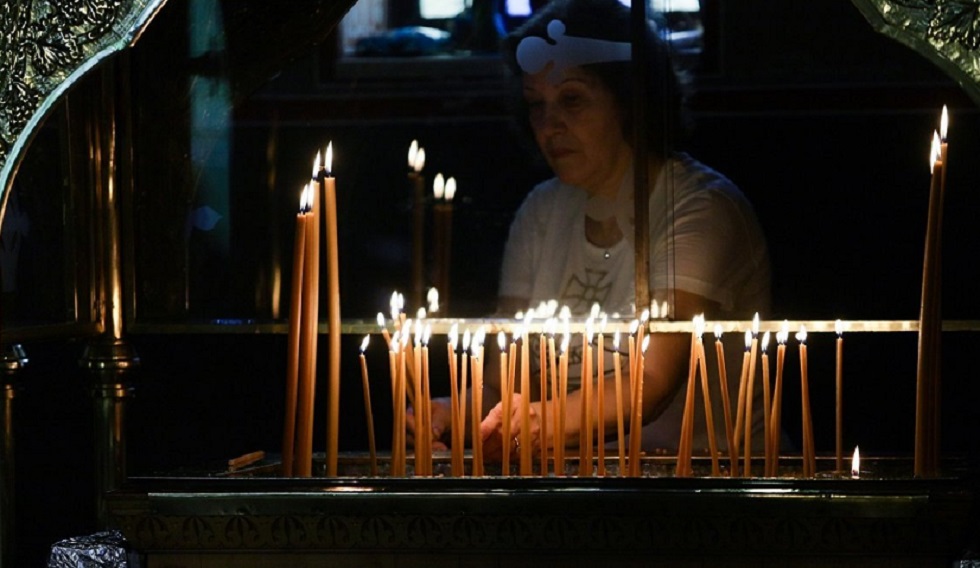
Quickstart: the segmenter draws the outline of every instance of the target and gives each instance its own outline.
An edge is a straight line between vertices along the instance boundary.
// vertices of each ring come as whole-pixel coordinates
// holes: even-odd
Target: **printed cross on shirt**
[[[610,273],[606,270],[599,270],[586,268],[584,282],[578,274],[573,274],[567,282],[561,295],[562,299],[569,307],[572,313],[586,313],[595,302],[602,306],[608,298],[612,283],[605,281]]]

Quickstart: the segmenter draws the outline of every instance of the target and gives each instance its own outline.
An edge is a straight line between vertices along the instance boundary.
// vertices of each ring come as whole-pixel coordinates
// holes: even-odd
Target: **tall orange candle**
[[[696,317],[697,355],[701,377],[701,383],[703,394],[703,399],[705,414],[705,418],[712,464],[712,476],[720,476],[720,470],[714,421],[712,403],[710,393],[710,388],[707,371],[705,353],[703,341],[703,334],[705,326],[705,322],[703,314]]]
[[[617,425],[617,445],[619,464],[619,476],[625,476],[627,471],[626,466],[625,439],[625,432],[623,402],[621,362],[620,345],[620,334],[617,330],[614,335],[613,344],[614,351],[613,355],[616,405]]]
[[[773,469],[771,439],[771,421],[768,419],[771,415],[771,394],[769,361],[768,346],[770,339],[770,332],[766,331],[763,335],[761,346],[763,390],[764,445],[764,476],[774,476]]]
[[[400,346],[399,334],[396,330],[388,351],[389,357],[389,374],[391,382],[392,406],[392,439],[391,462],[389,473],[391,476],[397,475],[397,464],[399,460],[399,441],[401,433],[400,428],[402,425],[400,421],[398,398],[399,391],[398,384],[398,350]]]
[[[723,416],[725,423],[725,429],[727,446],[729,455],[730,469],[730,476],[737,476],[737,464],[738,458],[737,449],[735,448],[730,396],[729,392],[724,349],[722,338],[723,331],[720,324],[716,324],[714,331],[715,339],[716,337],[715,346],[719,376],[719,383],[723,406]]]
[[[453,426],[458,433],[458,440],[461,448],[465,447],[466,425],[466,417],[467,413],[466,406],[466,395],[468,388],[469,347],[471,340],[471,334],[468,328],[463,333],[462,348],[462,361],[460,373],[461,378],[459,395],[459,414],[458,412],[459,423]]]
[[[695,402],[695,382],[697,370],[697,358],[696,331],[692,330],[690,348],[688,373],[680,434],[678,445],[678,453],[675,468],[675,475],[679,477],[692,475],[691,461],[692,457],[692,443]]]
[[[565,471],[564,461],[566,440],[565,434],[566,428],[566,414],[567,398],[568,376],[568,354],[570,342],[570,334],[566,331],[562,339],[559,361],[559,403],[558,410],[559,414],[558,443],[556,447],[556,453],[555,474],[558,476],[565,476]]]
[[[547,344],[543,326],[539,338],[539,372],[540,404],[540,421],[541,427],[539,435],[540,445],[540,461],[541,475],[546,476],[548,472],[548,445],[547,443],[549,430],[548,423],[548,404],[547,387],[548,383]]]
[[[502,413],[502,475],[507,476],[510,472],[510,443],[511,403],[512,388],[509,383],[508,362],[508,357],[506,339],[506,335],[503,331],[499,331],[497,336],[498,344],[500,351],[500,366],[499,373]]]
[[[605,388],[604,331],[606,323],[606,316],[602,314],[597,336],[596,359],[597,378],[596,387],[596,416],[597,476],[602,477],[606,476],[605,461]]]
[[[339,277],[339,253],[337,223],[337,208],[335,179],[332,175],[333,150],[331,141],[326,149],[325,167],[320,178],[320,182],[324,205],[327,255],[327,275],[328,279],[327,292],[328,300],[329,350],[327,418],[326,475],[333,477],[337,475],[339,436],[340,392],[341,348],[341,323]]]
[[[835,320],[835,330],[837,335],[836,344],[835,387],[835,439],[836,451],[835,472],[844,472],[843,459],[843,415],[842,408],[843,404],[842,395],[842,383],[843,379],[842,370],[843,344],[842,337],[843,327],[842,320]]]
[[[758,348],[759,316],[757,312],[753,318],[752,329],[752,338],[750,350],[750,358],[748,374],[746,384],[745,411],[745,421],[743,475],[746,477],[751,477],[752,447],[752,441],[754,389]]]
[[[448,334],[447,352],[449,367],[450,389],[450,407],[451,459],[451,472],[454,477],[460,477],[463,472],[463,451],[462,446],[458,441],[459,405],[458,358],[457,353],[458,325],[453,323]]]
[[[796,335],[799,344],[799,348],[801,371],[801,378],[803,434],[803,477],[813,477],[815,473],[815,456],[809,391],[807,349],[806,343],[807,333],[804,325]]]
[[[371,403],[370,390],[370,383],[367,364],[365,354],[366,349],[369,343],[370,336],[366,335],[363,340],[360,349],[360,362],[362,378],[362,385],[367,427],[370,465],[370,474],[373,478],[377,476],[377,459],[375,441],[373,412]]]
[[[546,324],[548,336],[548,360],[550,367],[551,394],[550,401],[552,420],[551,444],[555,463],[555,473],[558,474],[557,465],[557,457],[558,453],[560,420],[558,408],[560,381],[558,374],[556,345],[554,337],[556,324],[555,318],[550,318]]]
[[[429,350],[428,346],[431,335],[431,324],[426,324],[423,332],[421,349],[422,355],[422,402],[418,405],[421,409],[422,427],[418,430],[422,433],[421,458],[425,475],[429,476],[433,474],[432,459],[432,449],[431,398],[430,379]],[[417,449],[417,464],[419,459]]]
[[[481,333],[478,329],[471,344],[471,348],[472,384],[473,384],[471,400],[472,405],[471,416],[471,442],[473,458],[472,476],[477,477],[482,477],[484,472],[484,464],[482,448],[482,438],[480,434],[480,427],[482,415],[482,402],[483,380],[482,369],[483,365],[481,352],[482,338]]]
[[[286,391],[285,396],[286,404],[282,444],[282,477],[291,477],[293,473],[294,460],[293,456],[296,432],[297,408],[297,394],[299,386],[299,380],[301,353],[301,341],[305,248],[307,232],[307,213],[308,188],[304,187],[301,193],[300,210],[297,215],[294,242],[290,308],[287,347]]]
[[[630,370],[636,374],[635,386],[637,395],[633,398],[633,405],[631,417],[630,456],[630,468],[632,476],[638,477],[643,473],[640,460],[641,456],[643,417],[643,409],[644,375],[645,364],[644,357],[650,341],[650,335],[643,337],[642,344],[637,347],[637,363],[635,368]]]
[[[303,323],[301,340],[300,383],[298,392],[297,427],[294,473],[301,477],[312,477],[312,458],[314,407],[314,398],[316,389],[319,289],[319,235],[320,201],[315,188],[310,187],[310,211],[308,215],[304,266],[303,301]]]
[[[409,167],[408,179],[412,187],[413,197],[413,250],[412,273],[412,303],[417,306],[421,304],[424,281],[424,262],[425,202],[425,181],[421,172],[425,162],[425,150],[419,147],[417,140],[413,140],[410,146],[408,155]]]
[[[521,421],[520,440],[520,475],[527,476],[532,475],[532,462],[530,420],[530,372],[529,361],[530,357],[529,342],[529,331],[525,325],[521,339],[520,374],[521,395],[520,400]]]
[[[415,464],[415,475],[425,475],[425,469],[422,457],[424,450],[424,441],[426,437],[424,418],[424,406],[422,392],[422,354],[421,343],[422,335],[421,320],[415,319],[413,343],[414,347],[410,354],[412,367],[412,388],[414,393],[413,406],[415,421],[415,442],[414,446]]]
[[[593,320],[590,316],[586,323],[586,330],[582,336],[582,370],[581,377],[582,405],[580,419],[580,429],[579,476],[588,476],[592,475],[593,448],[592,392],[593,388],[592,360],[593,352],[592,340],[593,332]]]
[[[746,386],[750,363],[752,338],[751,330],[746,330],[744,335],[745,339],[745,346],[741,368],[738,395],[736,406],[736,417],[734,427],[734,442],[737,456],[739,453],[744,429],[743,425],[745,410]],[[733,476],[737,476],[738,472],[733,470]]]
[[[780,449],[781,427],[781,416],[783,381],[783,370],[785,358],[785,351],[789,333],[788,322],[784,320],[780,330],[776,335],[778,343],[776,361],[776,375],[774,388],[770,424],[770,431],[771,437],[769,441],[773,458],[773,476],[778,475],[778,466]]]

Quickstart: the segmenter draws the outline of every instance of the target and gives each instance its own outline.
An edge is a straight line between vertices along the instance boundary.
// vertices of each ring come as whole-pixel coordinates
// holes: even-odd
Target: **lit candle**
[[[482,447],[482,437],[480,433],[480,428],[482,416],[483,367],[482,356],[482,343],[485,332],[481,326],[475,334],[471,346],[472,384],[473,382],[471,401],[472,406],[471,437],[473,452],[473,459],[472,476],[477,477],[483,477],[484,465]]]
[[[716,324],[714,330],[714,334],[716,338],[715,345],[718,366],[720,387],[722,398],[726,437],[730,463],[730,476],[737,476],[737,465],[738,455],[734,443],[733,426],[725,360],[724,347],[722,341],[722,328],[720,324]]]
[[[771,399],[770,376],[768,348],[770,340],[770,332],[767,330],[763,335],[761,346],[763,390],[764,445],[764,476],[773,476],[772,448],[770,443],[771,437],[771,425],[769,417],[771,416]]]
[[[418,430],[422,432],[422,462],[425,475],[429,476],[433,474],[432,461],[432,438],[430,373],[428,344],[431,336],[431,324],[426,323],[422,337],[422,391],[421,414],[423,427]]]
[[[752,338],[750,350],[750,361],[746,385],[745,410],[745,421],[743,475],[751,478],[752,444],[753,411],[754,391],[754,385],[756,370],[756,361],[758,350],[759,314],[755,313],[752,324]]]
[[[565,470],[564,464],[565,448],[566,409],[567,401],[568,369],[568,353],[570,342],[570,335],[566,329],[562,340],[559,361],[559,422],[560,426],[557,432],[558,436],[558,444],[556,447],[556,457],[555,474],[558,476],[565,476]]]
[[[413,190],[413,244],[412,283],[413,305],[418,306],[422,301],[422,292],[424,285],[424,256],[425,202],[425,181],[421,172],[425,162],[425,150],[419,146],[414,139],[409,149],[409,169],[408,178]]]
[[[597,466],[597,475],[601,477],[605,476],[605,396],[604,391],[605,387],[604,332],[607,321],[605,314],[600,314],[600,321],[597,335],[596,362],[597,376],[596,395],[596,414]]]
[[[529,329],[526,321],[521,339],[520,375],[521,387],[520,407],[521,415],[520,446],[520,472],[522,476],[532,475],[532,463],[530,421],[530,404]]]
[[[301,341],[300,380],[298,393],[297,426],[294,473],[301,477],[312,477],[312,459],[314,404],[316,380],[318,329],[319,283],[319,238],[320,200],[314,187],[310,187],[309,194],[310,208],[308,214],[304,266],[303,296]],[[315,165],[315,172],[319,161],[319,153]]]
[[[415,421],[415,442],[414,446],[415,462],[415,475],[425,475],[425,470],[422,457],[424,451],[424,440],[427,436],[424,427],[424,406],[422,390],[422,351],[421,347],[423,330],[421,320],[416,319],[414,327],[413,348],[411,355],[413,389],[414,393],[413,406]]]
[[[789,334],[789,328],[788,321],[784,320],[776,336],[778,345],[777,349],[776,374],[770,421],[770,431],[771,437],[769,441],[773,457],[773,476],[777,475],[780,449],[781,427],[781,417],[783,374],[786,344]]]
[[[385,318],[382,312],[378,312],[377,317],[377,322],[382,336],[385,341],[386,345],[390,349],[391,338],[386,326]]]
[[[703,313],[695,318],[695,330],[697,341],[697,357],[701,378],[701,385],[703,393],[703,399],[705,414],[705,418],[712,464],[712,476],[720,476],[720,470],[712,404],[709,381],[707,371],[705,352],[703,342],[703,335],[705,328],[705,319]]]
[[[941,352],[942,324],[941,303],[942,229],[944,190],[946,174],[948,113],[944,105],[941,121],[941,134],[934,131],[930,155],[931,178],[929,192],[923,266],[918,345],[914,463],[914,472],[917,477],[932,477],[938,474],[939,464],[939,386],[941,378]]]
[[[586,322],[586,330],[582,335],[582,371],[581,376],[582,404],[580,420],[580,429],[579,476],[588,476],[592,474],[593,450],[593,440],[592,431],[593,425],[592,388],[592,363],[593,349],[592,342],[594,331],[594,319],[590,316]]]
[[[837,335],[836,344],[836,360],[835,371],[836,411],[835,415],[836,421],[836,430],[835,434],[836,448],[836,456],[835,471],[839,472],[843,471],[843,443],[842,428],[843,424],[842,403],[842,379],[843,381],[842,368],[843,344],[842,338],[843,326],[842,321],[839,319],[835,321],[835,330]]]
[[[560,381],[558,374],[556,345],[554,336],[556,331],[557,321],[554,317],[549,317],[546,321],[546,327],[548,338],[548,360],[550,367],[551,391],[550,403],[552,411],[552,445],[555,462],[555,473],[558,474],[557,464],[558,446],[560,437],[558,432],[561,426],[558,408]]]
[[[749,371],[750,363],[752,340],[751,330],[746,330],[744,334],[744,346],[743,359],[741,368],[739,386],[738,397],[736,407],[736,418],[734,428],[734,442],[737,456],[741,447],[741,443],[744,430],[743,424],[745,417],[745,404],[747,379]],[[738,474],[738,471],[733,471],[733,476]]]
[[[803,476],[810,477],[815,476],[815,459],[813,433],[808,381],[808,368],[806,340],[807,336],[806,327],[802,326],[796,336],[799,346],[801,373],[802,408],[803,432]]]
[[[678,448],[678,454],[675,469],[675,476],[691,476],[692,472],[691,458],[692,460],[693,427],[695,404],[695,389],[698,364],[697,359],[697,318],[692,319],[692,327],[686,392]]]
[[[282,445],[282,477],[291,477],[293,473],[293,455],[296,432],[297,396],[300,381],[301,339],[303,304],[304,264],[307,230],[307,212],[309,193],[308,187],[304,185],[300,200],[300,210],[297,214],[295,231],[288,335],[286,385],[285,399],[286,403]]]
[[[439,289],[443,291],[447,298],[444,303],[448,304],[448,296],[450,288],[450,274],[453,208],[452,202],[456,192],[456,180],[452,176],[446,181],[440,172],[436,177],[433,187],[434,207],[434,255],[435,273],[434,278]]]
[[[469,357],[468,353],[471,340],[471,334],[468,328],[463,333],[462,348],[461,381],[459,395],[459,422],[456,426],[460,447],[464,447],[465,443],[466,427],[466,417],[467,413],[466,406],[466,395],[468,388],[468,377]]]
[[[636,477],[640,476],[642,472],[640,457],[642,442],[643,410],[644,372],[645,364],[644,357],[650,341],[650,335],[643,337],[642,343],[638,348],[636,373],[637,377],[635,382],[637,395],[633,400],[633,406],[631,419],[630,454],[630,462],[631,474]]]
[[[512,387],[509,383],[508,362],[508,358],[506,342],[506,335],[503,331],[499,331],[497,336],[498,344],[500,351],[500,371],[499,369],[502,412],[502,475],[507,476],[510,472],[510,441],[511,403]]]
[[[540,399],[540,422],[541,426],[539,435],[540,445],[540,461],[541,475],[546,476],[548,472],[548,461],[547,457],[548,447],[548,418],[547,391],[548,380],[547,345],[544,326],[543,324],[539,338],[539,377]]]
[[[367,426],[370,466],[370,474],[373,478],[377,476],[377,462],[375,440],[373,413],[370,395],[370,384],[367,364],[365,354],[366,349],[369,343],[370,335],[365,335],[360,347],[360,362],[362,378],[362,384]]]
[[[450,386],[451,458],[451,472],[454,477],[460,477],[463,473],[463,459],[462,446],[458,441],[459,407],[459,397],[457,342],[458,338],[458,324],[454,323],[451,327],[448,336],[447,351],[449,367]]]
[[[401,424],[399,410],[398,365],[398,351],[400,348],[400,332],[396,330],[389,348],[389,364],[391,384],[392,402],[392,444],[390,474],[394,476],[398,474],[397,465],[399,461],[399,450],[400,446],[399,442],[402,431],[400,431]]]
[[[430,287],[427,293],[427,301],[429,312],[434,313],[439,312],[439,290],[435,287]]]
[[[337,475],[337,468],[339,437],[341,345],[341,325],[339,275],[339,253],[337,223],[337,211],[335,179],[332,175],[333,150],[331,141],[327,147],[325,157],[325,167],[320,176],[320,183],[324,204],[327,254],[329,347],[328,401],[327,422],[326,475],[332,477]]]
[[[617,446],[619,462],[619,476],[626,476],[625,434],[623,404],[621,365],[620,342],[620,333],[616,330],[613,341],[614,351],[613,355],[617,421]]]
[[[851,477],[855,479],[860,478],[860,457],[859,448],[860,447],[856,446],[852,456],[851,469]]]

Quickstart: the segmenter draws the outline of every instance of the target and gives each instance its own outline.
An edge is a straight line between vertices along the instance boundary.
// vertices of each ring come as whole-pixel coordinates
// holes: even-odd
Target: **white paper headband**
[[[548,76],[549,81],[557,82],[566,68],[598,63],[631,60],[631,43],[621,42],[565,35],[565,24],[559,20],[552,20],[547,27],[547,32],[552,42],[540,37],[525,37],[518,45],[516,52],[517,61],[523,71],[529,74],[535,74],[543,70],[549,63],[553,64]]]

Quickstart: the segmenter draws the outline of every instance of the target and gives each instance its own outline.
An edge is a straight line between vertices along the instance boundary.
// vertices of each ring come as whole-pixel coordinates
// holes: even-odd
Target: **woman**
[[[630,12],[616,0],[554,0],[505,41],[505,51],[522,88],[522,120],[555,176],[535,187],[516,214],[505,249],[499,292],[499,312],[510,315],[551,300],[570,307],[574,315],[586,315],[595,302],[607,313],[634,314],[633,178],[634,164],[630,38]],[[645,156],[650,184],[650,279],[653,298],[668,302],[671,320],[684,321],[703,313],[708,320],[751,319],[753,313],[769,310],[769,261],[764,239],[750,205],[732,182],[687,155],[673,151],[671,144],[682,126],[680,88],[665,47],[653,29],[646,34],[651,67],[646,88],[649,103],[645,128],[648,150]],[[684,396],[676,397],[687,377],[690,334],[654,334],[647,352],[644,381],[643,416],[649,426],[643,437],[644,448],[677,448]],[[485,406],[493,405],[481,426],[485,456],[499,455],[503,419],[497,385],[490,383],[484,395]],[[578,442],[581,399],[577,368],[570,371],[566,434],[569,445]],[[540,445],[540,405],[551,401],[532,403],[532,441]],[[707,448],[704,421],[699,414],[694,448]],[[606,404],[604,432],[615,432],[615,405]],[[735,344],[730,369],[737,390],[739,346]],[[723,421],[715,420],[720,449],[726,448]],[[448,421],[436,419],[436,435],[447,435]],[[519,416],[510,416],[512,437],[520,432]],[[615,385],[606,380],[606,400],[615,400]],[[754,424],[762,425],[760,412],[754,412]],[[761,437],[753,436],[754,446],[761,446]],[[713,400],[718,407],[720,396],[714,392]]]

